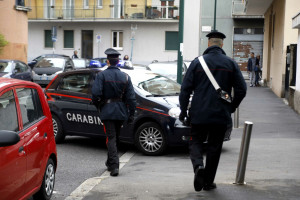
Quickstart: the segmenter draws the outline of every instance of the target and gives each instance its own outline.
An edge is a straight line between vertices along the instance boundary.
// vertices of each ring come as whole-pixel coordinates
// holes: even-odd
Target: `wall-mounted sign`
[[[211,26],[202,26],[202,32],[211,32]]]

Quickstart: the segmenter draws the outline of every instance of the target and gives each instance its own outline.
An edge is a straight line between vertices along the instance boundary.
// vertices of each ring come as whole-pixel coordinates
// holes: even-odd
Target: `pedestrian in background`
[[[73,53],[72,58],[72,59],[77,58],[78,58],[78,54],[77,56],[78,52],[76,49]]]
[[[106,134],[107,138],[107,142],[108,154],[106,164],[108,171],[111,171],[110,176],[118,176],[119,172],[119,161],[117,145],[118,139],[122,125],[126,119],[128,123],[132,123],[134,119],[134,115],[136,104],[135,94],[131,80],[131,78],[125,73],[120,70],[117,66],[119,61],[119,57],[120,53],[112,48],[110,48],[105,51],[108,61],[107,59],[108,68],[102,72],[98,73],[93,84],[92,91],[92,99],[97,108],[100,108],[100,118],[104,125],[104,130]]]
[[[198,58],[195,58],[190,65],[183,81],[179,98],[181,112],[179,118],[182,122],[186,118],[190,118],[191,128],[191,138],[189,141],[189,152],[194,171],[194,187],[196,191],[216,189],[216,185],[214,181],[217,170],[222,148],[224,137],[228,124],[232,123],[231,115],[239,105],[245,96],[247,87],[237,63],[227,56],[223,50],[223,40],[226,36],[222,32],[213,31],[207,35],[208,39],[208,47],[204,52],[203,57],[207,64],[209,69],[219,86],[231,96],[232,88],[234,88],[234,96],[231,104],[220,98],[220,94],[216,91],[201,65]],[[203,142],[207,140],[207,144],[206,161],[204,166],[203,154],[204,146]],[[191,94],[193,94],[191,105],[188,114],[187,111]]]
[[[127,55],[126,54],[123,58],[123,60],[129,60],[129,56]]]
[[[260,86],[259,82],[260,78],[261,68],[260,55],[258,55],[256,56],[256,60],[255,71],[254,69],[255,73],[255,87],[259,87]]]
[[[248,60],[247,66],[247,70],[250,75],[250,87],[253,87],[255,83],[255,69],[254,71],[256,64],[256,60],[254,52],[251,52],[251,56]]]

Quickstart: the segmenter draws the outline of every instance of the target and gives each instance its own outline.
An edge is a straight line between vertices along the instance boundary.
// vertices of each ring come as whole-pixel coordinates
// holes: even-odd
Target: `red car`
[[[57,158],[56,145],[53,130],[52,117],[49,107],[42,89],[39,85],[31,82],[14,79],[0,78],[0,200],[13,199],[29,199],[32,195],[34,199],[50,199],[53,192],[55,180],[55,175],[57,164]]]

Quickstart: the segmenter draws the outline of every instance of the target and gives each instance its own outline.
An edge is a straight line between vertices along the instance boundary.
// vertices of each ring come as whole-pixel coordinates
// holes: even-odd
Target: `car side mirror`
[[[16,144],[20,141],[20,137],[17,133],[13,131],[1,130],[0,133],[0,147],[10,146]]]

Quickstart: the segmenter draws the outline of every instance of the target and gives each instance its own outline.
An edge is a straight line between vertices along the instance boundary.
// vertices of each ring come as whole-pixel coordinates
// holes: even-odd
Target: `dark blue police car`
[[[189,134],[189,127],[182,126],[178,118],[180,111],[178,97],[180,90],[180,85],[168,78],[144,69],[127,70],[121,69],[129,75],[130,75],[136,95],[137,104],[135,118],[133,124],[124,123],[119,139],[120,141],[135,144],[142,153],[149,155],[158,155],[164,152],[168,146],[173,146],[182,145],[187,142],[182,140],[182,136]],[[91,102],[91,88],[94,80],[97,73],[102,72],[103,68],[93,68],[73,71],[58,74],[47,87],[45,91],[52,114],[55,136],[57,143],[64,141],[66,135],[75,135],[91,137],[105,137],[104,128],[98,113],[95,107]]]

